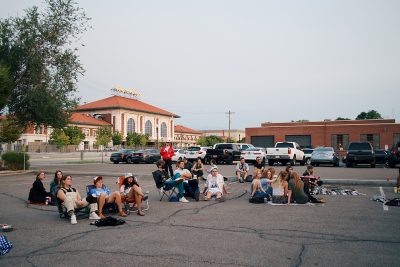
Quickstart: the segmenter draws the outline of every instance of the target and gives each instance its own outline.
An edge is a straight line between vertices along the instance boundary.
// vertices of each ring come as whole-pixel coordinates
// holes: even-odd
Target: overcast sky
[[[305,119],[313,121],[342,117],[355,118],[360,112],[375,109],[385,118],[400,119],[400,1],[396,0],[349,0],[337,1],[305,0],[282,1],[186,0],[142,0],[118,1],[78,1],[91,20],[92,29],[81,37],[84,45],[79,53],[86,72],[79,82],[79,95],[85,103],[110,96],[110,89],[116,85],[138,90],[143,94],[140,100],[180,115],[176,123],[195,129],[228,129],[228,118],[225,112],[233,111],[231,129],[241,129],[260,126],[261,122],[282,122]],[[0,17],[22,15],[24,9],[33,5],[41,5],[42,1],[26,0],[1,0]]]

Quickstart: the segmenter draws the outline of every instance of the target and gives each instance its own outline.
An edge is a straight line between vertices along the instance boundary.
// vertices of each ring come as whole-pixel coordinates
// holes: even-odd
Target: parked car
[[[300,165],[304,165],[305,164],[304,153],[300,147],[296,142],[277,142],[274,148],[267,148],[267,153],[266,158],[267,156],[268,164],[271,166],[273,166],[275,162],[279,162],[283,164],[287,164],[289,161],[291,165],[295,166],[297,161],[300,161]]]
[[[368,142],[352,142],[351,144],[350,142],[346,155],[345,163],[346,161],[346,167],[351,167],[356,165],[357,164],[370,164],[371,168],[375,168],[375,154],[372,145]]]
[[[303,151],[304,153],[305,165],[310,165],[311,163],[311,158],[312,152],[315,150],[311,148],[304,148]]]
[[[244,149],[253,148],[254,148],[254,146],[250,144],[236,143],[218,143],[214,145],[212,149],[208,149],[207,152],[206,158],[206,162],[210,162],[213,158],[217,163],[219,163],[223,162],[227,164],[232,164],[234,160],[235,161],[236,161],[240,160],[241,154],[241,153]]]
[[[390,168],[395,168],[393,167],[397,166],[395,165],[400,163],[400,142],[394,144],[390,150],[390,152],[388,156],[388,164]]]
[[[154,163],[162,158],[161,157],[159,150],[155,149],[146,149],[144,150],[139,150],[134,152],[132,156],[132,161],[135,163]]]
[[[377,164],[381,164],[388,165],[388,154],[385,150],[381,149],[376,149],[374,150],[375,154],[375,163]]]
[[[312,153],[310,161],[311,165],[316,166],[320,164],[331,164],[336,167],[339,166],[340,159],[339,158],[338,154],[334,151],[333,147],[317,147]]]
[[[185,156],[189,161],[193,161],[200,157],[204,163],[204,161],[206,156],[207,150],[210,148],[208,147],[192,146],[188,148],[185,154]]]
[[[183,160],[185,158],[186,154],[186,150],[180,149],[174,149],[174,151],[175,155],[172,157],[172,161],[175,162],[177,162],[179,160]]]
[[[132,160],[132,154],[136,151],[132,149],[123,149],[118,152],[112,153],[110,157],[110,161],[114,163],[114,164],[118,164],[120,162],[125,162],[129,164],[133,163]]]
[[[241,155],[245,160],[246,162],[255,163],[257,157],[260,157],[265,164],[266,156],[266,149],[264,148],[259,147],[255,147],[253,148],[248,148],[244,150],[242,150]]]

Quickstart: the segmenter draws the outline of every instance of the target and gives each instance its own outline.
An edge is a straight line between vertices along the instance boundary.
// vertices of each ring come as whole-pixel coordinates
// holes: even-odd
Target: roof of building
[[[102,125],[106,125],[110,126],[111,124],[103,120],[97,119],[89,115],[81,113],[72,113],[70,120],[70,123],[74,124],[93,125],[97,125],[101,126]]]
[[[349,126],[354,125],[365,125],[388,124],[396,124],[395,120],[393,119],[370,119],[368,120],[339,120],[327,121],[329,120],[321,121],[312,121],[296,122],[274,123],[269,122],[263,123],[261,123],[261,127],[295,127],[318,126],[338,126],[345,125]]]
[[[75,110],[82,111],[91,111],[95,110],[114,109],[124,109],[136,111],[140,111],[155,114],[170,116],[177,118],[181,117],[168,111],[162,109],[143,102],[138,100],[119,96],[113,96],[106,98],[85,104],[78,106]]]
[[[197,131],[187,127],[180,125],[175,125],[174,128],[175,133],[184,133],[197,134],[201,134],[201,132]]]

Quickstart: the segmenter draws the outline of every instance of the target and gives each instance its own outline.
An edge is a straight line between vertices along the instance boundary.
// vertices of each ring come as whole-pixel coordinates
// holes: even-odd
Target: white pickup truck
[[[292,166],[296,165],[296,161],[300,161],[300,165],[304,165],[305,163],[304,153],[296,142],[277,142],[273,148],[267,148],[267,152],[266,157],[270,166],[273,166],[275,162],[279,162],[283,164],[285,164],[288,162],[290,162]]]

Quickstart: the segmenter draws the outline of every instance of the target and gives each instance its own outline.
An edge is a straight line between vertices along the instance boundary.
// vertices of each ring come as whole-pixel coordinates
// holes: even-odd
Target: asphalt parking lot
[[[366,195],[350,196],[326,196],[327,204],[276,206],[265,204],[252,204],[248,202],[250,184],[229,183],[228,188],[230,192],[225,202],[205,201],[185,203],[160,202],[152,178],[148,175],[155,167],[150,165],[48,163],[42,164],[38,162],[32,167],[49,171],[44,184],[47,189],[56,168],[73,175],[73,185],[82,193],[94,174],[105,174],[105,183],[109,188],[116,189],[115,176],[130,170],[138,175],[142,187],[150,192],[150,209],[143,218],[134,214],[127,216],[125,225],[114,227],[98,227],[90,225],[88,219],[79,219],[77,225],[71,225],[68,220],[59,218],[56,207],[27,205],[25,201],[35,176],[31,173],[0,176],[0,222],[14,225],[14,231],[5,234],[15,247],[10,253],[0,257],[0,266],[117,266],[210,266],[400,266],[400,207],[394,207],[384,210],[382,203],[371,201],[371,196],[381,194],[380,186],[342,185],[346,188],[353,188]],[[340,168],[319,167],[315,169],[322,177],[342,179],[377,180],[385,182],[387,177],[395,178],[398,169]],[[388,198],[396,197],[391,186],[383,186],[382,190]],[[221,166],[221,172],[227,176],[235,166]],[[304,167],[296,166],[295,170],[303,171]]]

